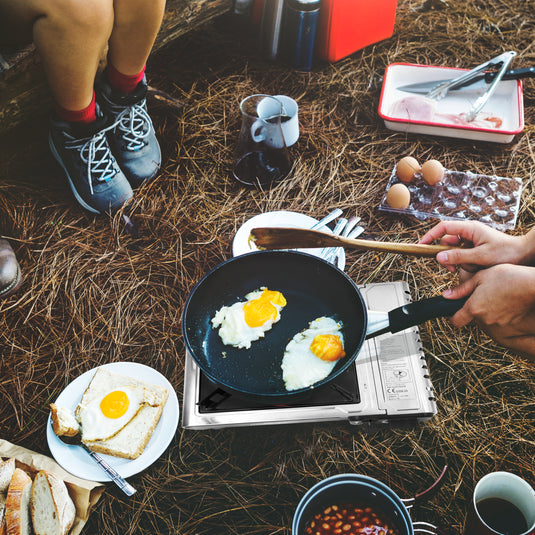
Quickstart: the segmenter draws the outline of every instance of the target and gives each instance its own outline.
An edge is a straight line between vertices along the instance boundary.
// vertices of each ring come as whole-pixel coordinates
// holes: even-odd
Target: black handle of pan
[[[468,297],[460,299],[447,299],[441,296],[436,296],[431,298],[421,300],[402,306],[391,311],[388,313],[390,326],[389,331],[393,333],[399,332],[405,329],[425,322],[431,319],[453,315],[462,308],[468,299]]]

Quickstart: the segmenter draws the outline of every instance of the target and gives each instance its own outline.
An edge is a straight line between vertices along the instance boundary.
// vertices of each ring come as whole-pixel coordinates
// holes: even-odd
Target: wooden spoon
[[[295,228],[275,227],[251,228],[249,239],[260,249],[283,249],[306,248],[341,247],[396,253],[424,257],[434,257],[438,252],[452,249],[453,246],[373,241],[360,239],[351,239],[315,230]]]

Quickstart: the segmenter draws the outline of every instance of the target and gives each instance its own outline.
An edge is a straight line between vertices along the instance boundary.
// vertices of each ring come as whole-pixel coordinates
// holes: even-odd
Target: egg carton
[[[519,209],[522,187],[522,180],[516,177],[512,178],[484,175],[468,172],[455,171],[446,169],[443,180],[435,186],[428,185],[418,173],[413,183],[406,184],[411,194],[411,201],[409,207],[405,209],[398,209],[390,207],[386,201],[386,193],[390,187],[400,181],[396,173],[397,165],[392,172],[379,208],[382,211],[413,216],[418,219],[436,218],[442,220],[477,220],[502,231],[515,229]]]

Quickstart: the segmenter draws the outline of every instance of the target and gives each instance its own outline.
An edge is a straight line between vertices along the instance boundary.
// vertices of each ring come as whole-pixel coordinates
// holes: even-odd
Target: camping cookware
[[[278,403],[295,400],[297,396],[328,383],[348,368],[355,360],[366,338],[386,332],[398,332],[432,318],[451,315],[462,307],[464,300],[449,300],[439,297],[418,301],[388,312],[368,312],[357,286],[346,274],[318,257],[295,251],[256,251],[227,260],[208,273],[193,289],[187,299],[182,315],[182,330],[187,350],[205,375],[214,383],[238,395],[258,397]],[[308,388],[287,391],[282,378],[281,362],[287,343],[299,332],[308,327],[309,322],[321,316],[331,317],[341,322],[346,356],[339,361],[327,377]],[[223,344],[217,330],[212,328],[211,320],[222,306],[229,306],[239,301],[245,301],[245,295],[261,287],[281,291],[288,303],[281,312],[281,319],[260,339],[253,342],[250,349],[240,349]]]
[[[401,535],[412,535],[419,532],[430,534],[440,533],[438,529],[431,524],[420,522],[413,522],[408,511],[414,503],[426,500],[436,492],[442,483],[447,467],[444,468],[440,476],[430,488],[407,500],[399,498],[397,494],[385,484],[373,478],[358,474],[341,474],[330,477],[314,485],[303,497],[299,503],[294,514],[292,525],[292,535],[307,535],[307,525],[319,514],[325,519],[324,511],[328,510],[326,523],[328,527],[331,523],[332,507],[338,505],[340,511],[344,505],[352,505],[356,508],[369,508],[384,522],[388,523],[388,527]],[[322,533],[335,533],[335,529],[322,531]],[[345,520],[342,518],[342,534]],[[370,527],[369,533],[377,532]],[[371,521],[370,515],[366,517]]]
[[[451,246],[376,241],[359,239],[352,239],[324,232],[308,229],[276,227],[261,227],[251,229],[251,238],[259,249],[282,249],[332,247],[344,247],[385,252],[390,252],[416,256],[427,257],[435,256],[438,252],[451,249]]]
[[[495,72],[488,72],[479,74],[470,80],[464,82],[451,84],[449,91],[459,90],[468,88],[474,90],[486,89],[489,83],[493,81],[497,73]],[[426,94],[441,83],[450,82],[454,82],[454,79],[446,80],[435,80],[404,85],[396,88],[398,90],[411,93],[422,94]],[[501,81],[510,80],[516,80],[526,78],[531,78],[535,77],[535,67],[529,67],[525,68],[515,69],[505,71]]]

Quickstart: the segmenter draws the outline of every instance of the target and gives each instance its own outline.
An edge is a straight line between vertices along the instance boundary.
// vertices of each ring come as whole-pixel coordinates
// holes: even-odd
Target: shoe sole
[[[22,274],[20,269],[18,266],[17,271],[17,275],[14,282],[9,286],[2,291],[0,293],[0,299],[6,298],[7,297],[13,294],[18,290],[22,283]]]
[[[67,169],[64,164],[54,144],[53,140],[51,136],[49,136],[49,146],[54,157],[63,169],[67,177],[69,184],[74,195],[79,204],[87,210],[93,213],[101,214],[101,212],[90,206],[82,199],[76,189]]]

